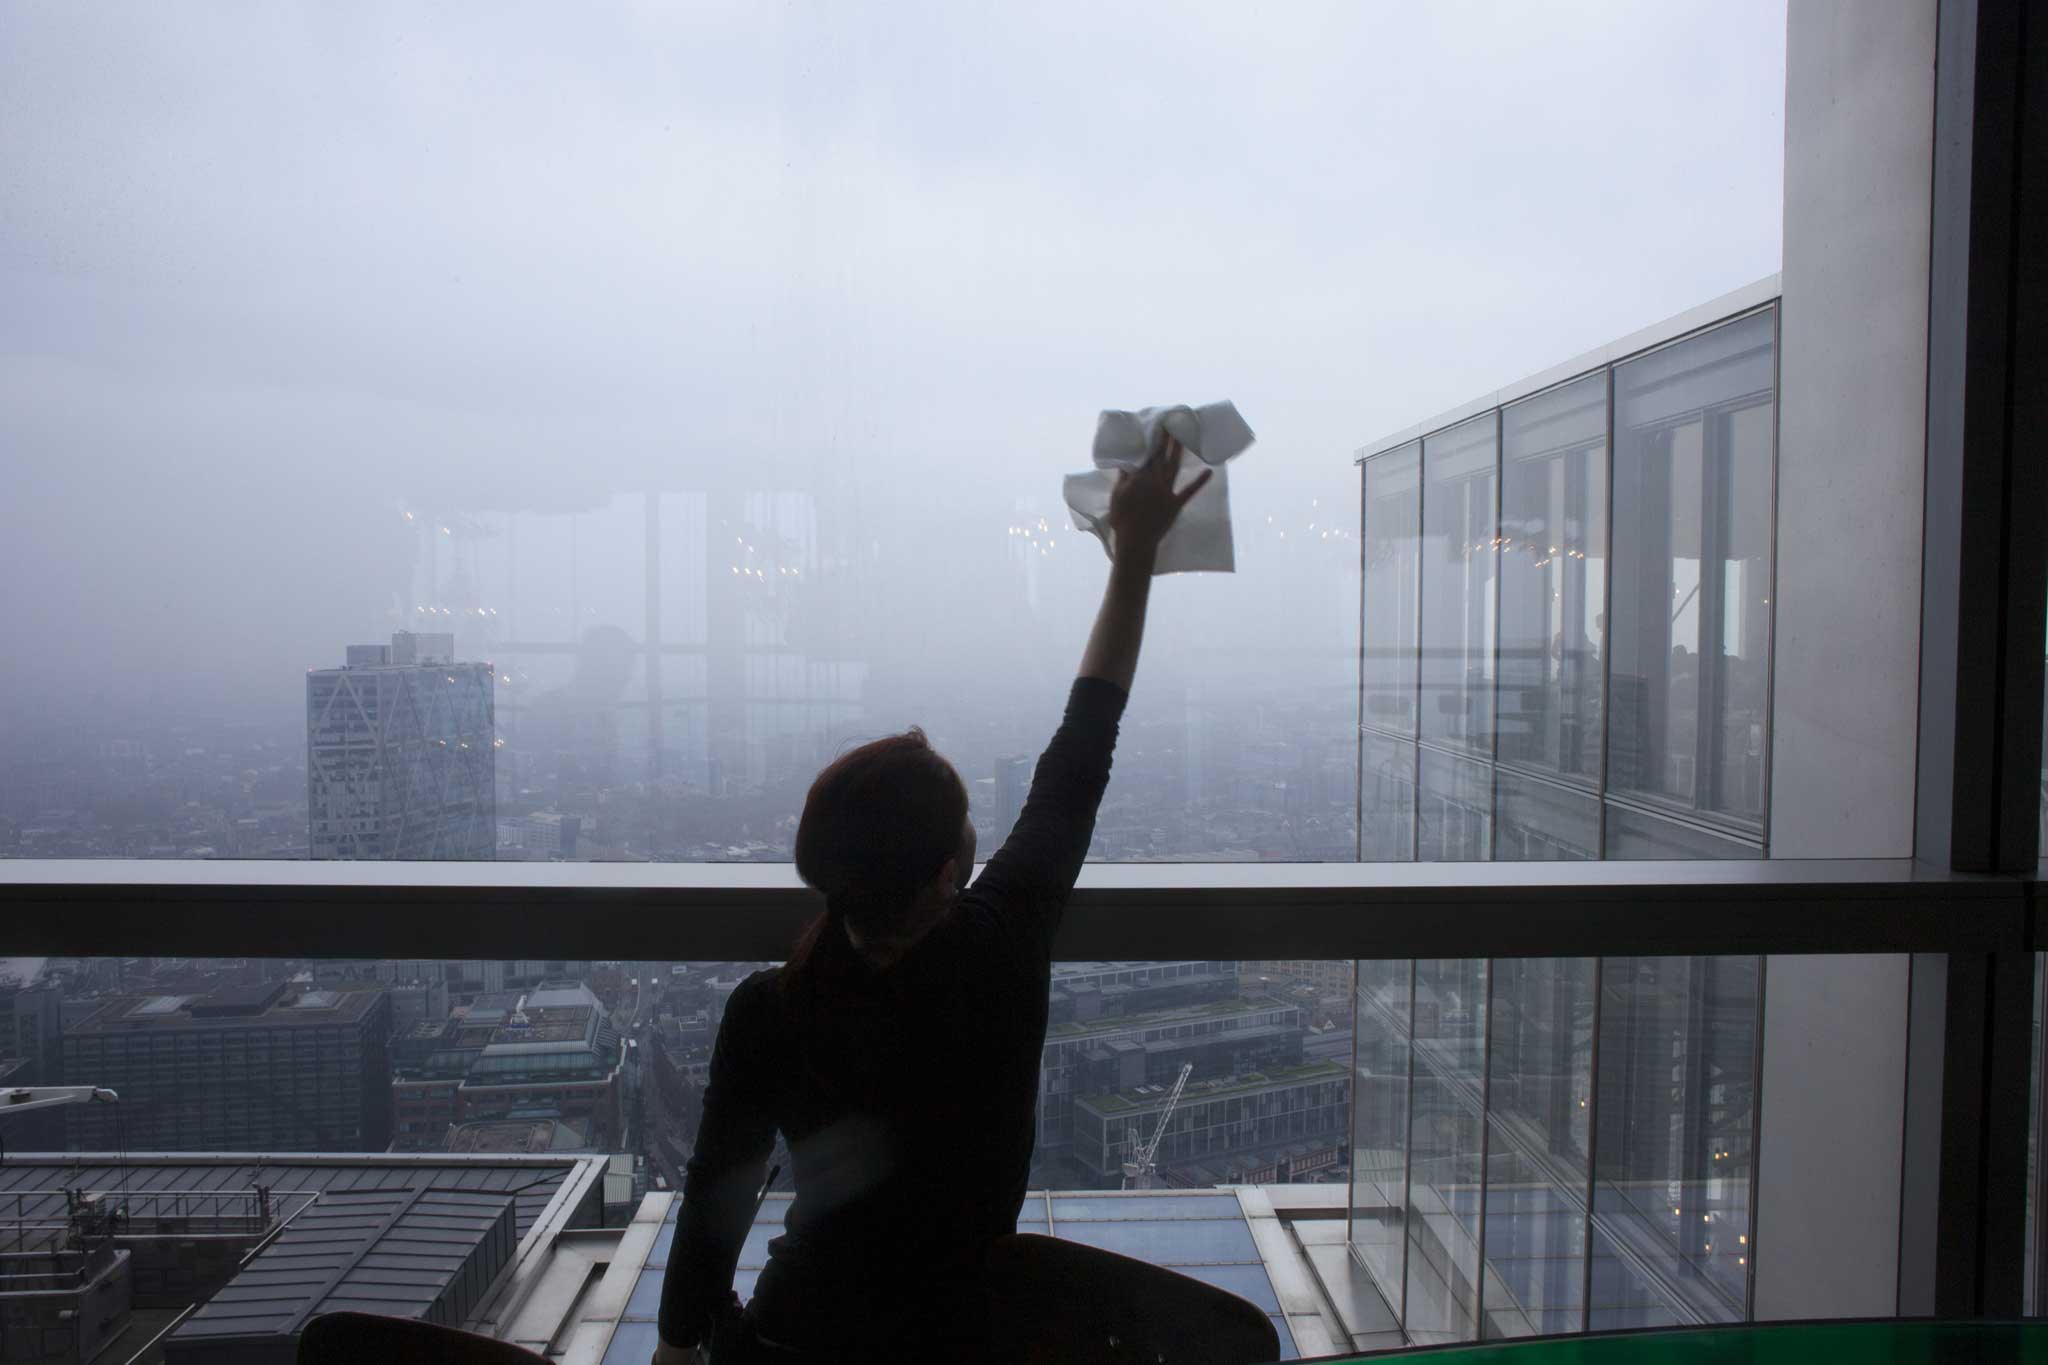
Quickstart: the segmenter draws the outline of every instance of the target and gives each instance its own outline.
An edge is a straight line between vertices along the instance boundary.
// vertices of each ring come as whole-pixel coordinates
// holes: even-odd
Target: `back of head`
[[[843,754],[821,771],[809,790],[796,837],[793,861],[804,882],[826,895],[829,917],[840,918],[862,937],[884,936],[903,923],[917,894],[960,849],[968,804],[966,789],[951,764],[931,747],[922,730],[916,728],[872,741]]]

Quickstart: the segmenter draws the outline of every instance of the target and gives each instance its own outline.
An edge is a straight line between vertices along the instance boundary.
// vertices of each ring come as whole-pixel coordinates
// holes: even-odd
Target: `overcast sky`
[[[1615,3],[1057,4],[130,4],[13,0],[0,7],[0,505],[0,683],[19,704],[87,690],[297,707],[304,669],[389,629],[421,573],[410,509],[435,518],[590,511],[596,529],[635,525],[617,495],[724,485],[817,492],[820,521],[857,513],[878,537],[930,548],[929,612],[991,657],[1020,607],[959,550],[1030,513],[1057,520],[1059,475],[1084,467],[1097,408],[1231,397],[1261,437],[1232,473],[1241,540],[1237,580],[1187,579],[1161,595],[1162,642],[1317,638],[1333,656],[1355,646],[1356,544],[1311,561],[1249,531],[1335,507],[1356,533],[1356,446],[1777,270],[1780,256],[1784,0]],[[1072,643],[1102,575],[1099,551],[1062,543],[1021,607]],[[638,630],[632,574],[588,590],[606,617]]]

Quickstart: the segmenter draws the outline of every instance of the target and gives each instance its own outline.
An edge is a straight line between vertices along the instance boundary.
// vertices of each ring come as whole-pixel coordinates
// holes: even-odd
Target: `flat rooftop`
[[[1298,1003],[1269,997],[1251,998],[1239,996],[1226,1000],[1202,1002],[1128,1014],[1108,1015],[1090,1020],[1078,1020],[1049,1026],[1046,1035],[1048,1041],[1080,1038],[1093,1034],[1193,1022],[1276,1008],[1302,1008]]]
[[[212,992],[125,995],[113,997],[84,1020],[63,1030],[65,1037],[145,1031],[211,1031],[254,1028],[309,1027],[358,1022],[372,1010],[384,992],[381,986],[315,989],[284,993],[266,1007],[251,1003],[254,993],[240,986]]]
[[[1189,1083],[1180,1100],[1181,1105],[1349,1077],[1349,1068],[1334,1061],[1316,1061],[1299,1066],[1249,1073],[1231,1078]],[[1127,1091],[1075,1097],[1075,1104],[1102,1114],[1125,1114],[1163,1108],[1171,1096],[1172,1086],[1151,1087],[1150,1093]]]

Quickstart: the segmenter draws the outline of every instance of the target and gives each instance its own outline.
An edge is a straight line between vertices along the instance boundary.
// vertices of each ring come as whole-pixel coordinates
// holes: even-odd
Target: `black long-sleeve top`
[[[943,1336],[948,1305],[965,1306],[978,1256],[994,1238],[1014,1231],[1034,1144],[1038,1076],[1047,1015],[1052,940],[1090,841],[1127,695],[1108,681],[1081,677],[1073,684],[1062,723],[1038,764],[1014,831],[945,918],[890,967],[876,969],[829,927],[794,984],[780,968],[755,973],[734,991],[719,1030],[661,1302],[660,1336],[676,1347],[700,1342],[727,1296],[776,1131],[790,1150],[796,1194],[746,1312],[763,1336],[810,1351],[907,1359]]]

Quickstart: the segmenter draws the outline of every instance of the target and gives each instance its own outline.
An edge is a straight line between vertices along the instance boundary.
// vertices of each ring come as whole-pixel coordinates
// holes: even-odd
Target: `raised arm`
[[[1029,794],[1014,828],[972,889],[1026,933],[1034,951],[1048,951],[1065,903],[1085,859],[1099,803],[1106,787],[1118,722],[1135,674],[1158,544],[1181,509],[1209,478],[1207,470],[1180,492],[1173,488],[1182,450],[1164,434],[1144,468],[1120,478],[1109,511],[1114,558],[1107,587],[1060,726],[1036,767]]]
[[[1175,485],[1185,449],[1161,429],[1151,457],[1139,471],[1121,474],[1112,495],[1108,517],[1115,553],[1104,597],[1082,658],[1078,676],[1109,681],[1128,694],[1134,679],[1159,543],[1187,502],[1209,481],[1212,472],[1206,469],[1184,489],[1176,491]]]

